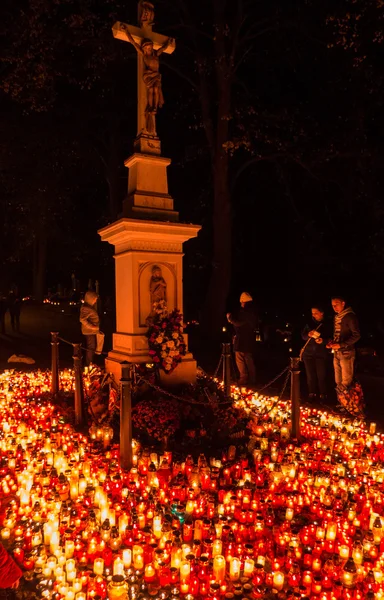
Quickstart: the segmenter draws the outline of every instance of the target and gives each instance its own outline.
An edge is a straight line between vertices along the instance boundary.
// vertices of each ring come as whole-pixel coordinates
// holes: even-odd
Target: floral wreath
[[[184,327],[183,320],[183,316],[177,308],[169,313],[164,300],[154,303],[149,328],[147,333],[149,348],[149,353],[153,361],[157,367],[162,369],[168,374],[172,373],[181,361],[186,352],[186,346],[183,334]]]
[[[175,434],[180,427],[180,413],[177,401],[167,398],[162,397],[159,402],[159,398],[147,398],[139,402],[132,410],[132,419],[134,426],[140,433],[144,433],[158,441],[164,441]]]

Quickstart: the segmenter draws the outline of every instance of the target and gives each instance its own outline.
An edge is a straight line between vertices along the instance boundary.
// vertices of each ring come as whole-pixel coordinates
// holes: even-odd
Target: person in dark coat
[[[309,399],[314,400],[320,393],[320,399],[325,400],[327,396],[327,384],[328,366],[330,359],[330,354],[326,347],[328,342],[332,337],[332,323],[325,318],[324,310],[320,306],[316,305],[311,308],[312,318],[312,323],[307,325],[302,332],[302,338],[307,342],[303,348],[300,356],[304,363],[305,367],[309,394]]]
[[[254,356],[256,340],[257,316],[251,295],[247,292],[243,292],[240,297],[240,301],[241,307],[238,312],[233,315],[228,312],[227,319],[233,326],[235,331],[234,344],[234,348],[237,367],[239,371],[239,386],[251,386],[255,385],[256,375],[254,360]]]
[[[20,299],[14,291],[10,291],[8,298],[8,306],[10,314],[12,331],[19,332],[20,328],[20,320],[21,304]]]

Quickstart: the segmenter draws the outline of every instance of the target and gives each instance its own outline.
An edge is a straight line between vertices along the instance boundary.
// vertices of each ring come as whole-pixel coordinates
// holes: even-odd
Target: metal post
[[[226,399],[231,399],[231,343],[223,343],[223,348],[222,352],[223,358],[223,374],[224,390],[224,394]]]
[[[120,408],[120,465],[123,470],[130,470],[132,466],[132,423],[131,416],[132,394],[132,381],[133,365],[127,362],[122,364],[122,376],[120,381],[121,385]]]
[[[292,433],[292,437],[297,440],[300,436],[300,358],[291,358],[291,362],[290,366],[291,372],[291,413]]]
[[[59,389],[59,369],[58,365],[59,353],[59,347],[58,332],[51,332],[51,388],[51,392],[55,397],[58,393]]]
[[[75,418],[75,423],[79,426],[83,425],[83,420],[84,392],[83,388],[82,367],[82,363],[81,344],[74,344],[73,347],[74,348],[73,355],[74,364],[75,382],[74,398]]]

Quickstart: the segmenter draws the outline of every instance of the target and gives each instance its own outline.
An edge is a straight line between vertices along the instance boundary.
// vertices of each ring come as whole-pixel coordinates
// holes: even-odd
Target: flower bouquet
[[[247,421],[247,416],[243,410],[233,406],[218,406],[213,409],[214,421],[214,427],[216,431],[216,435],[223,437],[229,437],[236,436],[240,433],[243,434]]]
[[[341,406],[348,412],[352,415],[357,417],[364,418],[364,407],[365,409],[364,396],[361,384],[357,381],[355,379],[349,387],[342,384],[339,384],[336,388],[338,400]]]
[[[183,334],[184,327],[183,320],[183,315],[176,309],[169,313],[164,301],[160,301],[153,306],[153,316],[147,333],[149,348],[149,353],[153,361],[157,367],[163,369],[165,373],[170,374],[178,366],[186,352],[186,346]]]
[[[180,426],[180,415],[178,403],[173,400],[165,398],[146,399],[138,403],[132,410],[132,419],[134,427],[138,430],[159,441],[165,441],[170,437],[176,433]]]

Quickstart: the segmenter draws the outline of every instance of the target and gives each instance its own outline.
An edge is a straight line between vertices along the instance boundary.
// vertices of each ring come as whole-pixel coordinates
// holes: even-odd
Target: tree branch
[[[209,86],[207,81],[206,76],[201,67],[199,67],[200,85],[200,97],[202,112],[204,130],[206,134],[208,144],[212,160],[213,160],[215,153],[215,139],[214,130],[211,112],[211,105],[209,91]]]
[[[289,199],[292,209],[295,214],[298,221],[302,221],[303,219],[301,214],[298,209],[294,200],[288,180],[285,173],[283,169],[279,163],[277,163],[276,167],[280,176],[280,180],[283,185],[285,189],[285,194]]]
[[[231,50],[230,57],[230,67],[232,68],[234,65],[236,52],[237,50],[239,37],[241,28],[245,21],[243,17],[243,4],[242,0],[238,0],[235,24]]]
[[[171,31],[186,30],[195,35],[196,33],[203,37],[212,41],[214,40],[213,36],[202,30],[195,27],[191,24],[181,23],[173,25],[172,25],[167,28]]]
[[[215,152],[215,138],[211,112],[211,103],[209,91],[209,87],[206,75],[203,65],[203,61],[199,51],[199,45],[193,20],[187,4],[186,0],[179,0],[179,4],[182,12],[189,25],[188,26],[191,35],[192,41],[195,47],[197,58],[197,65],[199,76],[199,84],[197,90],[200,96],[204,129],[210,151],[211,157],[213,159]]]
[[[106,160],[96,146],[97,145],[91,144],[91,146],[103,165],[105,169],[105,171],[106,177],[107,177],[109,166]]]
[[[245,51],[241,57],[236,63],[233,68],[233,74],[235,74],[248,55],[253,50],[252,46],[249,46]]]
[[[185,72],[176,67],[172,64],[167,62],[168,61],[164,61],[161,66],[166,66],[167,68],[175,73],[181,78],[185,80],[192,88],[195,92],[199,92],[198,84],[191,79]]]
[[[272,161],[276,160],[280,158],[285,159],[289,159],[297,164],[307,172],[313,179],[319,180],[319,178],[316,174],[312,172],[310,168],[298,158],[286,153],[277,153],[266,156],[254,156],[240,166],[233,178],[231,189],[232,194],[239,178],[248,167],[263,161]]]

